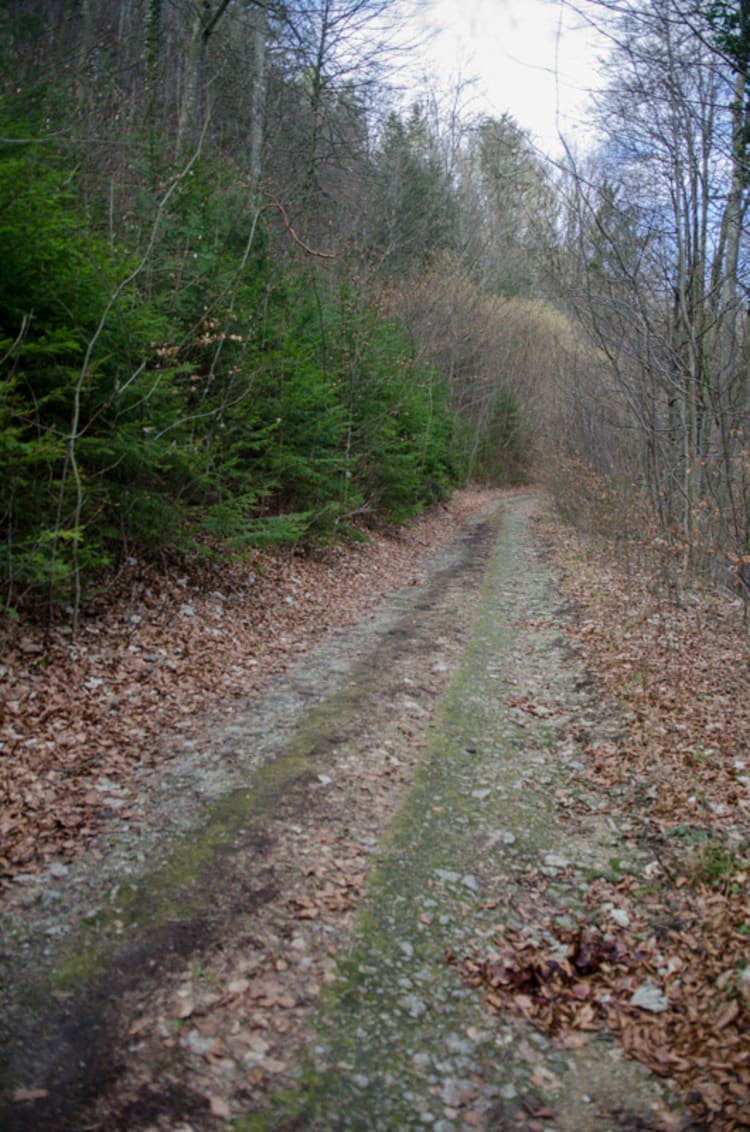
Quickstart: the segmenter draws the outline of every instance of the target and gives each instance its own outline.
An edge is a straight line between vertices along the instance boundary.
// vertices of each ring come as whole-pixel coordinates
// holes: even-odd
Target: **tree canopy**
[[[672,551],[671,568],[744,576],[750,561],[747,411],[748,185],[748,4],[667,0],[570,4],[608,30],[610,86],[598,98],[599,143],[585,156],[550,165],[514,119],[461,111],[459,90],[448,108],[429,90],[402,101],[388,78],[404,53],[395,5],[387,0],[296,0],[291,4],[132,0],[120,4],[54,2],[4,6],[0,16],[0,285],[2,570],[4,603],[80,607],[90,587],[129,556],[200,559],[275,540],[307,541],[360,531],[362,523],[402,518],[474,475],[495,483],[539,473],[562,485],[557,468],[575,459],[648,502]]]

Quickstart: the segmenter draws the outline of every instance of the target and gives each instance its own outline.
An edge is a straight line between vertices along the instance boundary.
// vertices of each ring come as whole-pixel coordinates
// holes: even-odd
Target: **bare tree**
[[[748,107],[744,88],[748,46],[746,4],[685,3],[680,0],[594,2],[572,6],[605,25],[612,41],[611,84],[601,100],[599,118],[603,140],[596,177],[578,176],[575,214],[577,281],[571,289],[579,313],[608,360],[642,438],[644,474],[654,503],[685,567],[743,562],[748,542],[747,475],[742,455],[748,436],[747,359],[741,298],[749,265],[744,225],[748,204]]]
[[[341,172],[365,180],[371,175],[370,154],[375,105],[385,102],[387,80],[408,49],[402,38],[404,7],[391,0],[293,0],[284,6],[283,17],[275,24],[270,49],[275,99],[269,106],[268,145],[272,173],[278,186],[284,184],[291,207],[322,234],[343,191]],[[362,186],[354,191],[361,198]]]

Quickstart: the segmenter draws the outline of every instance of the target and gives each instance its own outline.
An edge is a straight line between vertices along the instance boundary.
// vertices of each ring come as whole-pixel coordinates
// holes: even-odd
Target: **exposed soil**
[[[574,1132],[698,1129],[697,1111],[667,1072],[658,1077],[625,1054],[619,1030],[638,1034],[654,1003],[630,1005],[664,962],[630,898],[633,877],[652,883],[659,869],[648,838],[638,838],[590,769],[623,725],[611,706],[604,713],[597,689],[565,632],[574,620],[531,522],[538,504],[531,494],[488,497],[454,540],[424,562],[420,577],[392,593],[352,625],[341,627],[222,718],[214,711],[205,729],[164,740],[168,761],[150,759],[128,776],[129,817],[115,807],[86,846],[46,872],[29,870],[5,902],[3,958],[4,1098],[0,1126],[12,1132],[194,1132],[311,1129]],[[541,1017],[553,971],[568,1016]],[[612,971],[612,994],[600,980]],[[105,786],[116,801],[119,782]]]

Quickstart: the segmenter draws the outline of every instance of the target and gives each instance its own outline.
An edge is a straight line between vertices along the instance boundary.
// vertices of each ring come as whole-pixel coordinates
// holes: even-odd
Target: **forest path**
[[[163,840],[155,835],[138,860],[119,854],[120,878],[107,874],[93,912],[56,948],[38,947],[28,933],[10,978],[5,1032],[6,1076],[12,1090],[0,1122],[8,1130],[126,1130],[383,1129],[658,1129],[667,1127],[662,1086],[600,1033],[595,1044],[556,1045],[516,1016],[492,1013],[445,955],[461,960],[493,938],[497,925],[511,925],[536,942],[579,920],[590,879],[617,866],[645,867],[589,787],[570,724],[598,726],[583,673],[560,633],[568,614],[530,524],[537,502],[531,495],[512,497],[479,518],[433,561],[426,582],[391,595],[372,616],[319,648],[212,740],[191,765],[176,766],[161,785],[164,810],[193,796],[192,820]],[[578,804],[573,814],[555,798],[573,792]]]

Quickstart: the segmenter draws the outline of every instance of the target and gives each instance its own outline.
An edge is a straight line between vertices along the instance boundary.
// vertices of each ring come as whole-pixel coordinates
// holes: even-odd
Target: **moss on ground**
[[[532,729],[511,723],[502,700],[508,689],[497,677],[498,661],[507,655],[515,636],[507,618],[496,613],[496,594],[507,574],[507,530],[501,533],[484,585],[474,630],[460,668],[444,694],[428,734],[423,765],[379,849],[378,862],[370,874],[365,901],[358,912],[352,942],[339,961],[337,979],[322,997],[308,1054],[300,1067],[297,1089],[275,1094],[268,1111],[235,1123],[236,1132],[257,1132],[290,1127],[327,1128],[420,1127],[415,1097],[429,1095],[429,1073],[451,1041],[460,1045],[467,1031],[481,1031],[487,1020],[479,998],[463,990],[459,974],[446,965],[446,951],[498,916],[497,907],[483,908],[481,847],[498,824],[514,833],[514,853],[535,858],[554,847],[553,802],[536,796],[532,807],[514,786],[520,750],[548,748],[553,734],[550,724],[539,722]],[[489,1034],[472,1045],[471,1058],[491,1076],[498,1052]],[[443,1112],[439,1104],[424,1127]]]
[[[285,1132],[293,1128],[370,1132],[374,1128],[403,1128],[415,1132],[453,1126],[458,1106],[448,1102],[480,1082],[479,1120],[491,1110],[505,1112],[501,1098],[529,1095],[529,1060],[518,1046],[537,1046],[559,1078],[561,1127],[593,1130],[589,1116],[580,1110],[586,1089],[603,1103],[627,1101],[646,1114],[652,1110],[656,1087],[610,1043],[603,1072],[585,1051],[550,1052],[544,1037],[517,1020],[496,1021],[445,956],[470,954],[473,941],[492,940],[503,920],[523,919],[529,874],[550,878],[545,888],[551,914],[574,925],[585,913],[586,871],[620,877],[630,870],[623,856],[612,855],[612,830],[593,814],[583,827],[560,819],[553,792],[571,773],[556,753],[560,744],[559,723],[510,710],[528,689],[575,706],[575,675],[549,631],[524,629],[520,649],[515,620],[548,603],[546,571],[522,556],[512,513],[500,532],[468,646],[459,669],[440,702],[425,745],[423,764],[378,850],[349,946],[340,953],[336,980],[323,995],[313,1023],[308,1049],[296,1071],[296,1085],[270,1096],[267,1110],[234,1122],[235,1132]],[[547,938],[548,922],[531,915],[529,926]],[[572,868],[544,860],[547,854],[573,859]]]
[[[317,757],[326,754],[332,732],[350,725],[354,712],[353,695],[346,689],[308,713],[286,752],[254,771],[250,783],[211,802],[203,826],[174,841],[165,863],[132,883],[119,886],[93,914],[87,918],[63,946],[48,979],[48,988],[56,992],[77,993],[93,980],[106,974],[114,953],[122,950],[132,939],[142,939],[178,923],[188,923],[209,915],[217,900],[215,885],[217,861],[250,824],[259,829],[272,809],[269,802],[311,782],[318,769]]]

